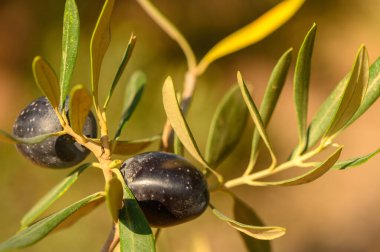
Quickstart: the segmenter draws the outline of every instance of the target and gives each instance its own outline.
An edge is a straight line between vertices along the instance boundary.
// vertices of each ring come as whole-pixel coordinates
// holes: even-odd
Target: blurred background
[[[306,33],[315,21],[318,25],[312,68],[309,113],[310,118],[341,78],[350,71],[357,51],[362,43],[366,44],[372,63],[380,54],[380,32],[378,34],[380,2],[376,0],[345,0],[325,1],[309,0],[293,18],[276,32],[257,44],[214,62],[199,80],[188,120],[198,144],[204,149],[212,116],[223,94],[234,83],[238,69],[253,88],[253,98],[260,103],[271,70],[282,53],[292,46],[295,50],[294,59]],[[332,171],[313,183],[291,188],[260,188],[243,186],[234,188],[234,192],[256,210],[266,224],[287,227],[287,235],[272,242],[273,251],[335,251],[379,251],[380,212],[380,169],[380,156],[359,167],[343,171]],[[112,41],[103,65],[101,80],[103,99],[110,85],[132,32],[136,34],[138,40],[134,53],[110,106],[108,119],[113,133],[120,115],[123,86],[132,72],[140,68],[147,73],[148,81],[142,100],[123,135],[123,139],[136,139],[151,136],[160,132],[166,119],[161,102],[161,87],[166,76],[171,75],[179,90],[186,70],[186,61],[180,49],[143,11],[134,1],[118,0],[115,6],[112,21]],[[41,94],[34,83],[31,66],[34,55],[43,55],[59,73],[64,0],[0,0],[0,128],[10,132],[14,121],[24,107]],[[157,0],[153,3],[183,32],[199,59],[218,41],[235,30],[243,26],[276,4],[278,0],[257,1],[251,0],[168,1]],[[37,167],[20,156],[15,147],[0,142],[0,241],[4,240],[16,232],[23,214],[48,190],[62,179],[70,170],[54,170]],[[192,222],[164,230],[158,244],[159,251],[245,251],[238,233],[207,211],[200,218]],[[104,204],[69,229],[55,233],[24,251],[99,251],[112,225]],[[285,160],[297,141],[296,123],[292,93],[293,64],[278,106],[268,130],[279,160]],[[337,142],[345,145],[343,159],[367,154],[379,147],[380,105],[378,101],[368,112],[338,138]],[[77,0],[81,21],[81,36],[78,62],[73,82],[89,84],[89,46],[90,36],[103,2],[99,0]],[[93,192],[103,190],[103,175],[94,169],[86,172],[64,197],[51,208],[52,212]],[[248,163],[252,125],[250,121],[239,145],[219,169],[229,178],[239,176]],[[214,193],[212,199],[214,206],[231,216],[231,199],[224,194]],[[156,144],[149,149],[158,149]]]

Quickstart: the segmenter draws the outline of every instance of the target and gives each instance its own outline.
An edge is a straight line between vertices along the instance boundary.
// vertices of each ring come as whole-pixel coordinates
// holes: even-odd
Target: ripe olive
[[[136,198],[140,206],[151,226],[158,227],[165,227],[180,224],[196,218],[204,212],[208,205],[209,199],[209,193],[204,175],[187,160],[180,156],[174,154],[162,152],[147,152],[135,156],[125,161],[122,165],[120,170],[127,184]]]
[[[26,157],[38,165],[51,168],[64,168],[73,166],[79,163],[89,154],[89,150],[88,150],[79,144],[69,135],[58,136],[51,137],[39,143],[33,144],[17,144],[17,149]],[[61,125],[51,105],[46,97],[40,97],[27,106],[24,110],[21,111],[13,126],[13,134],[20,138],[28,138],[49,133],[57,132],[62,129]],[[90,112],[85,122],[83,130],[83,134],[92,138],[96,137],[97,129],[96,121],[92,113]]]

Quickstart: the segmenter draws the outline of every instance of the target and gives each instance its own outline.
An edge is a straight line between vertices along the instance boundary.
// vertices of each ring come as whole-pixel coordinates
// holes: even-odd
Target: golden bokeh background
[[[294,59],[305,34],[315,21],[318,25],[311,76],[309,119],[341,78],[350,70],[357,51],[362,43],[366,44],[372,63],[380,54],[379,14],[380,2],[376,0],[344,0],[327,1],[309,0],[292,19],[277,31],[259,43],[215,62],[199,80],[188,120],[200,147],[204,148],[212,115],[225,91],[235,82],[236,71],[240,70],[247,81],[253,88],[253,97],[259,104],[272,68],[281,54],[291,47],[295,48]],[[287,235],[272,242],[273,251],[321,252],[379,251],[380,212],[380,158],[377,157],[360,167],[343,171],[332,171],[313,183],[291,188],[263,188],[240,186],[233,191],[256,210],[266,224],[287,227]],[[110,130],[114,132],[121,108],[123,86],[132,72],[137,69],[145,71],[149,79],[142,100],[122,136],[128,140],[148,137],[160,132],[165,121],[165,117],[161,100],[161,88],[165,77],[171,74],[179,90],[186,68],[186,61],[180,49],[143,11],[135,1],[120,0],[116,2],[112,22],[112,41],[104,62],[101,79],[101,92],[103,99],[111,83],[131,33],[135,33],[138,39],[134,53],[110,106]],[[60,60],[62,21],[64,0],[1,0],[0,5],[0,128],[9,131],[19,112],[33,99],[41,95],[34,83],[31,67],[34,55],[43,55],[58,72]],[[247,0],[172,1],[156,0],[155,4],[175,23],[189,41],[199,59],[220,39],[246,24],[277,3],[278,0],[259,1]],[[0,241],[4,240],[16,232],[22,215],[48,190],[62,179],[70,170],[54,170],[40,168],[30,163],[18,154],[14,147],[0,142]],[[159,251],[244,251],[244,246],[237,233],[207,211],[203,216],[192,222],[164,230],[158,244]],[[111,221],[103,204],[71,228],[54,234],[24,251],[99,251],[111,227]],[[296,122],[292,93],[293,64],[279,104],[268,130],[272,142],[280,160],[285,160],[297,141]],[[378,114],[380,107],[378,101],[368,112],[338,138],[337,142],[346,145],[341,158],[349,158],[367,154],[380,146],[380,118]],[[78,62],[72,83],[89,84],[89,46],[90,35],[103,2],[99,0],[77,0],[81,21],[81,37]],[[103,189],[103,175],[96,169],[89,169],[80,179],[52,208],[52,212],[89,194]],[[241,174],[248,160],[252,126],[250,122],[238,147],[219,169],[232,177]],[[215,193],[211,197],[214,205],[227,214],[231,215],[231,201],[225,194]]]

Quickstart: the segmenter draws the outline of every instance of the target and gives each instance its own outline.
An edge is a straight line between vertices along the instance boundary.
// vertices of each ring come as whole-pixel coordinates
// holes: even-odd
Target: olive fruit
[[[204,212],[208,205],[209,199],[209,193],[207,187],[207,183],[202,173],[193,166],[189,161],[182,157],[171,153],[161,152],[147,152],[135,156],[125,161],[122,165],[120,169],[126,183],[134,195],[151,226],[158,227],[165,227],[180,224],[196,218]]]
[[[89,153],[89,151],[78,143],[69,135],[64,135],[60,136],[52,136],[42,142],[34,144],[16,144],[17,148],[24,156],[40,166],[52,168],[64,168],[73,166],[81,162]],[[60,131],[62,128],[58,118],[53,108],[46,97],[40,97],[27,106],[24,110],[21,111],[13,126],[13,134],[20,138],[28,138],[36,136]],[[92,113],[90,112],[84,124],[83,134],[92,138],[96,137],[97,129],[96,121]]]

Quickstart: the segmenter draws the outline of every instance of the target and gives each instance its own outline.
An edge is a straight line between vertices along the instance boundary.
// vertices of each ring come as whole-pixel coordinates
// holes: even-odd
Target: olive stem
[[[319,153],[328,146],[323,143],[315,149],[300,156],[296,156],[290,160],[274,168],[270,167],[266,169],[253,173],[249,175],[244,175],[240,177],[228,181],[223,185],[227,188],[230,188],[245,184],[250,185],[263,185],[263,183],[255,180],[263,178],[270,176],[279,172],[284,171],[295,166],[304,167],[314,163],[303,163],[308,159],[309,159]]]
[[[104,244],[101,250],[101,252],[112,252],[115,248],[119,242],[120,240],[118,226],[117,224],[113,224],[112,228],[107,239]]]

